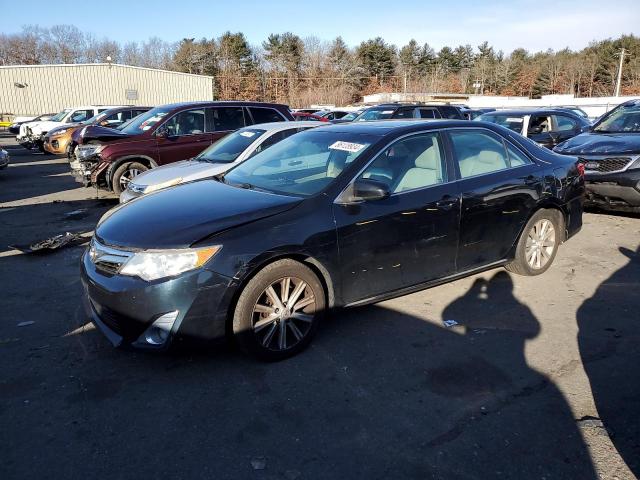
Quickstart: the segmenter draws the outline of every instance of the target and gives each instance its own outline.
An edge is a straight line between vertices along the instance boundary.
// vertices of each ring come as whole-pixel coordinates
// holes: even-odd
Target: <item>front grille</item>
[[[629,157],[612,157],[588,158],[580,157],[579,160],[585,167],[585,172],[609,173],[622,171],[627,168],[628,165],[634,161],[634,159]]]
[[[90,243],[89,256],[96,268],[98,270],[111,275],[117,274],[122,266],[133,256],[133,253],[101,245],[94,237]]]

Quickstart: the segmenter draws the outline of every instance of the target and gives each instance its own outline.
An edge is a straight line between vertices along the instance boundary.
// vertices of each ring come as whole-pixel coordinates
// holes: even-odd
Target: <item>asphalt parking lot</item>
[[[300,356],[275,364],[257,363],[227,345],[207,350],[182,348],[165,355],[116,350],[87,322],[82,310],[78,265],[83,246],[68,247],[46,255],[21,255],[7,245],[26,244],[65,232],[90,232],[101,215],[117,202],[113,196],[76,186],[65,159],[24,150],[3,132],[0,141],[11,152],[12,164],[0,173],[0,451],[0,479],[31,478],[341,479],[530,479],[632,479],[640,473],[640,216],[586,213],[583,230],[560,249],[553,267],[541,277],[517,277],[500,269],[391,301],[337,313],[326,319],[310,348]],[[443,320],[455,320],[459,325],[445,328]]]

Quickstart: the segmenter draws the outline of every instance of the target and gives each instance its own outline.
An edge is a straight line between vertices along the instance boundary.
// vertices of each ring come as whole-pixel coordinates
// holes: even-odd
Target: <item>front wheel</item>
[[[561,213],[555,210],[542,209],[536,212],[526,225],[519,239],[514,260],[504,267],[509,271],[521,275],[534,276],[544,273],[551,265],[557,253],[558,248],[561,242],[561,228],[562,222]]]
[[[258,272],[245,286],[237,302],[233,318],[233,332],[242,350],[263,360],[272,361],[280,360],[299,353],[309,344],[316,331],[321,316],[325,308],[325,294],[319,279],[311,269],[299,262],[289,259],[283,259],[268,265]]]
[[[119,196],[128,186],[132,179],[141,173],[148,170],[146,166],[138,162],[127,162],[118,167],[115,171],[112,180],[112,187],[114,192]]]

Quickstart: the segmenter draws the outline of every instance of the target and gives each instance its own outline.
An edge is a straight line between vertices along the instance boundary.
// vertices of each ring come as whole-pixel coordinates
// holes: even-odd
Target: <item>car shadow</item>
[[[498,478],[596,478],[587,451],[565,399],[550,379],[528,366],[524,351],[525,343],[539,333],[540,325],[529,309],[514,297],[512,280],[506,272],[477,280],[469,290],[446,308],[443,319],[406,313],[399,300],[329,314],[308,351],[287,361],[271,364],[258,363],[229,348],[174,352],[166,356],[116,350],[86,322],[79,305],[74,312],[52,310],[44,313],[41,301],[34,301],[29,314],[46,333],[48,348],[29,351],[28,363],[7,374],[0,396],[12,413],[12,424],[0,422],[10,439],[5,450],[5,471],[28,476],[59,468],[68,479],[128,471],[141,475],[162,471],[166,477],[215,478],[381,478],[481,479]],[[78,282],[59,289],[60,296],[79,298]],[[39,451],[39,462],[28,461],[31,456],[16,446],[29,443],[29,451]],[[4,354],[19,354],[18,342],[5,345]],[[444,328],[440,320],[457,320],[458,326]],[[24,399],[30,399],[29,410],[19,409]],[[47,441],[55,435],[55,445]]]
[[[583,365],[589,379],[598,414],[614,445],[636,477],[640,477],[640,333],[640,314],[637,308],[637,297],[640,284],[640,246],[636,252],[620,246],[619,252],[629,259],[627,264],[601,283],[592,297],[584,301],[576,314],[579,329],[578,340]]]

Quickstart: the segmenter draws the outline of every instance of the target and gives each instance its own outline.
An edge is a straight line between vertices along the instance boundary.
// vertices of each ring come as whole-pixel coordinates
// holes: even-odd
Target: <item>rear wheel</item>
[[[115,194],[120,195],[128,186],[132,179],[141,173],[148,170],[146,166],[138,162],[126,162],[118,167],[114,173],[112,180],[112,187]]]
[[[554,260],[561,241],[561,215],[558,211],[543,209],[534,214],[525,227],[518,242],[514,260],[505,266],[507,270],[517,274],[531,276],[542,274],[550,267]]]
[[[311,269],[299,262],[289,259],[283,259],[266,266],[249,281],[241,293],[236,306],[233,319],[233,333],[243,351],[261,359],[271,361],[280,360],[299,353],[309,344],[316,331],[321,316],[325,308],[325,297],[323,288],[318,278]]]

